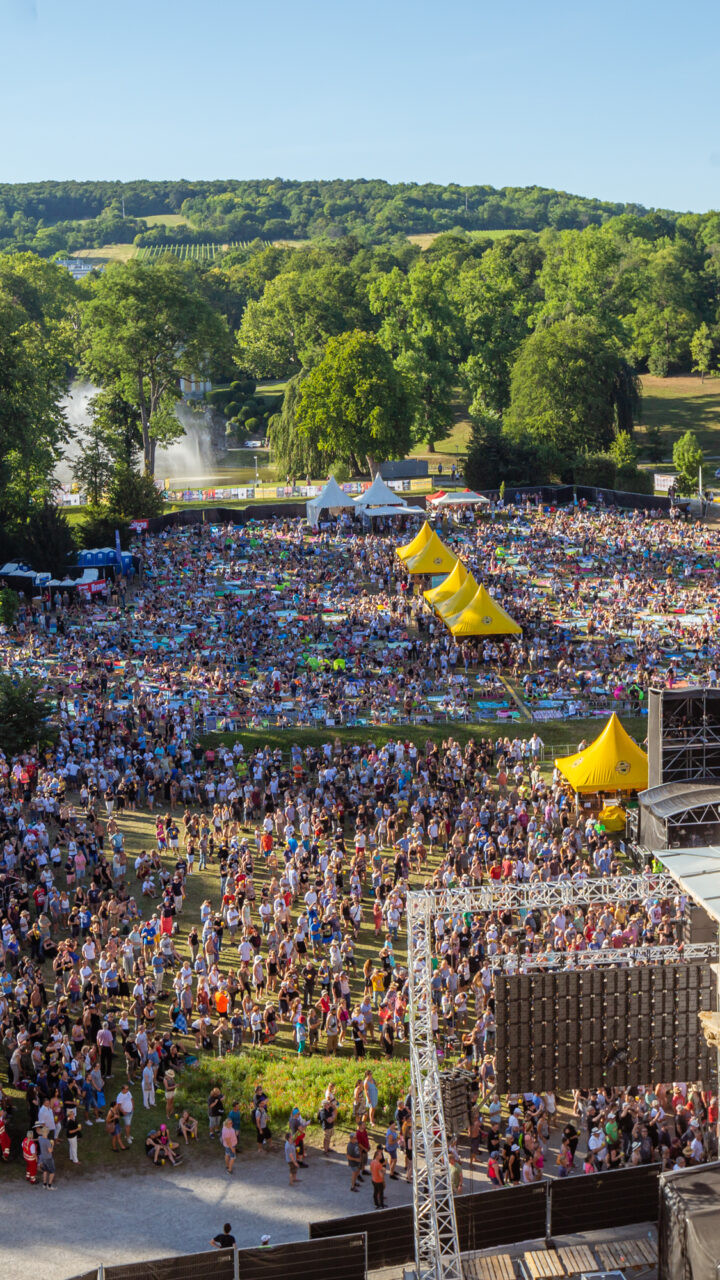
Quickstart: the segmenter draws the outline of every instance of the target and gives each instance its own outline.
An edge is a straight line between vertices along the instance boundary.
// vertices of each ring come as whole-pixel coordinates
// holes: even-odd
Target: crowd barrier
[[[123,1264],[102,1265],[72,1280],[285,1280],[291,1275],[294,1280],[335,1280],[340,1271],[344,1280],[366,1280],[367,1269],[366,1236],[355,1228],[341,1238],[321,1238],[266,1247],[218,1250]]]
[[[657,1220],[660,1165],[642,1165],[637,1167],[563,1179],[549,1179],[537,1184],[491,1189],[457,1197],[455,1203],[460,1251],[465,1253],[593,1230],[602,1230]],[[409,1264],[414,1258],[413,1212],[410,1205],[373,1213],[309,1223],[310,1239],[339,1237],[356,1229],[366,1234],[368,1269]]]
[[[558,1236],[622,1226],[657,1220],[658,1208],[660,1164],[654,1164],[607,1171],[593,1175],[553,1180],[549,1187],[550,1207],[550,1235]]]

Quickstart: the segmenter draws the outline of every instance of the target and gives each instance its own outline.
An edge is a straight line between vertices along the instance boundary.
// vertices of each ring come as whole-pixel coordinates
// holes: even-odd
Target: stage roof
[[[716,846],[694,848],[672,849],[653,851],[653,857],[661,863],[678,884],[694,901],[702,906],[720,924],[720,847]]]
[[[658,785],[640,792],[638,798],[641,805],[652,812],[655,816],[664,819],[689,810],[698,805],[720,804],[720,786],[715,783],[703,783],[673,782]]]

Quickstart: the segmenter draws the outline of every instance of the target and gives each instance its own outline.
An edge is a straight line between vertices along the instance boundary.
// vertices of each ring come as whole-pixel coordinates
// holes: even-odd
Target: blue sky
[[[551,186],[582,194],[664,207],[701,210],[720,207],[720,139],[716,90],[720,5],[697,0],[684,7],[664,0],[575,0],[513,0],[487,1],[325,0],[208,0],[192,4],[187,0],[0,0],[0,182],[52,178],[380,177],[392,180]]]

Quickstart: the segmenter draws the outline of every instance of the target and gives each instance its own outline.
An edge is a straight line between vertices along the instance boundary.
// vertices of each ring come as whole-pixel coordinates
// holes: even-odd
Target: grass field
[[[515,229],[498,229],[500,230],[474,231],[467,233],[472,239],[497,239],[513,234],[535,234],[530,232],[525,232]],[[407,236],[408,241],[419,246],[422,250],[426,250],[437,239],[439,235],[448,234],[447,232],[436,232],[432,233],[422,233],[412,234]]]
[[[136,256],[138,251],[134,244],[118,243],[103,246],[99,248],[93,248],[75,251],[73,256],[99,263],[114,262],[127,262]]]
[[[181,214],[159,214],[155,215],[137,215],[151,227],[158,226],[165,226],[174,227],[191,225],[187,219]]]
[[[638,443],[642,452],[643,431],[648,427],[659,427],[667,452],[667,460],[671,461],[673,444],[687,429],[695,432],[702,447],[708,458],[720,458],[720,379],[707,378],[704,383],[696,376],[661,378],[645,375],[642,379],[643,400],[640,426],[638,430]]]

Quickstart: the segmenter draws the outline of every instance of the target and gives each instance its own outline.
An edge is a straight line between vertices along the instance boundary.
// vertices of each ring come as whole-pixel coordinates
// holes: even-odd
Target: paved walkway
[[[372,1209],[372,1191],[368,1175],[359,1192],[352,1195],[346,1160],[337,1153],[327,1160],[311,1149],[308,1169],[302,1169],[298,1186],[289,1187],[285,1164],[279,1155],[239,1157],[232,1177],[216,1165],[188,1164],[125,1174],[83,1175],[82,1171],[62,1171],[55,1194],[31,1186],[7,1168],[0,1171],[0,1239],[4,1273],[16,1280],[66,1280],[103,1262],[107,1264],[203,1251],[225,1221],[230,1221],[240,1248],[258,1245],[262,1234],[269,1233],[273,1244],[308,1238],[308,1222]],[[386,1206],[410,1203],[411,1187],[402,1180],[387,1183]]]

